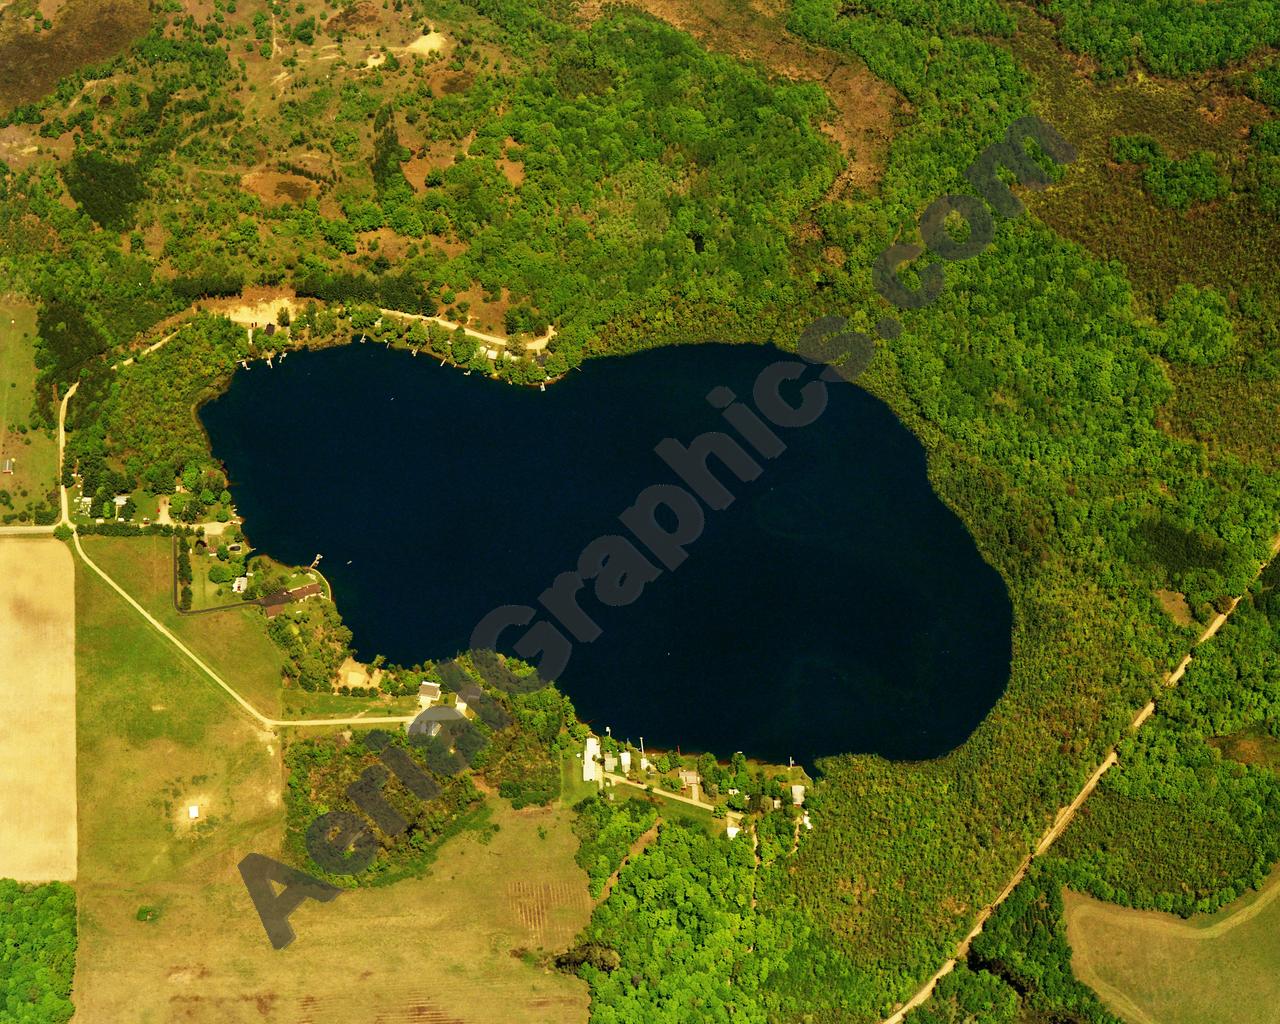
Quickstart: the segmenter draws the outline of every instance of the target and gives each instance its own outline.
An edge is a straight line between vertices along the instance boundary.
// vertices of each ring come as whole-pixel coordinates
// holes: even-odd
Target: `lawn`
[[[488,821],[446,843],[426,876],[382,888],[344,893],[330,904],[306,903],[291,918],[298,938],[281,952],[271,949],[235,867],[249,851],[278,857],[283,830],[282,773],[278,737],[255,727],[95,575],[77,567],[78,714],[78,772],[80,808],[80,945],[74,994],[80,1020],[212,1024],[418,1020],[426,1022],[563,1024],[586,1021],[587,987],[578,980],[532,966],[521,951],[563,948],[586,923],[591,909],[567,812],[545,808],[516,812],[494,797]],[[193,801],[201,807],[200,825],[191,828],[184,809]],[[137,920],[143,906],[158,912],[153,921]]]
[[[33,410],[35,377],[34,346],[36,334],[35,307],[12,301],[0,301],[0,463],[12,457],[16,467],[14,474],[0,476],[0,490],[11,494],[12,507],[0,507],[0,515],[27,510],[42,502],[57,485],[57,451],[56,438],[52,429],[32,427],[29,421]]]
[[[279,717],[281,706],[281,673],[286,659],[266,634],[263,614],[256,606],[195,616],[180,615],[172,604],[172,538],[156,535],[137,537],[86,537],[81,540],[88,555],[123,588],[266,716]],[[212,688],[212,682],[201,677],[201,685]],[[193,558],[193,567],[202,560]]]
[[[1068,938],[1074,952],[1072,963],[1076,976],[1093,988],[1112,1011],[1131,1024],[1273,1024],[1280,999],[1280,873],[1276,871],[1261,891],[1252,893],[1215,914],[1184,920],[1158,912],[1134,911],[1069,892],[1064,894]]]

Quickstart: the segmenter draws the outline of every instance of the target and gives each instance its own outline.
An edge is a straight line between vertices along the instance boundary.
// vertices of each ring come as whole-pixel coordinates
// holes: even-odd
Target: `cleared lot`
[[[74,568],[69,548],[54,539],[0,539],[0,705],[5,710],[0,719],[0,837],[0,876],[26,881],[74,880],[77,860],[75,638]]]

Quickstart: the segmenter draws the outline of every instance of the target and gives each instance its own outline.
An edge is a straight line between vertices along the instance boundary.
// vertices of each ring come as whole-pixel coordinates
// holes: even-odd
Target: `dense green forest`
[[[1177,76],[1222,66],[1245,57],[1259,49],[1280,44],[1280,5],[1270,0],[1224,0],[1208,4],[1190,0],[1036,0],[1060,26],[1060,40],[1071,49],[1094,58],[1105,73],[1120,74],[1140,63],[1157,73]]]
[[[1163,82],[1124,118],[1094,115],[1128,98],[1087,72],[1076,75],[1057,43],[1092,56],[1105,76],[1190,75],[1277,43],[1272,3],[1128,4],[793,0],[784,17],[790,33],[840,53],[909,103],[870,190],[835,187],[852,154],[821,130],[832,110],[818,84],[781,82],[639,12],[613,9],[588,22],[562,0],[449,0],[381,7],[378,24],[411,39],[428,17],[450,33],[452,51],[431,61],[376,45],[383,60],[314,62],[314,48],[359,36],[354,27],[274,3],[280,56],[263,21],[220,1],[200,17],[172,9],[124,56],[69,76],[50,97],[8,115],[13,129],[67,142],[65,159],[35,160],[0,173],[0,271],[40,302],[41,400],[47,416],[73,381],[71,461],[95,495],[140,485],[157,493],[213,468],[189,408],[245,358],[264,354],[223,318],[199,316],[162,349],[117,372],[108,367],[196,301],[250,287],[291,288],[317,303],[272,346],[376,337],[484,367],[475,342],[379,315],[379,305],[533,335],[555,325],[544,363],[504,373],[555,377],[591,355],[709,337],[793,345],[798,325],[836,311],[864,332],[890,313],[901,321],[859,383],[887,402],[926,446],[931,481],[1006,581],[1016,610],[1007,695],[964,747],[932,763],[903,765],[854,754],[826,760],[808,806],[816,824],[792,851],[789,818],[769,812],[755,822],[760,851],[666,821],[594,915],[585,941],[617,957],[583,956],[595,1020],[869,1021],[890,1010],[939,965],[1193,640],[1197,626],[1250,587],[1280,512],[1274,395],[1280,368],[1271,220],[1280,174],[1274,111],[1280,79],[1266,59],[1203,84],[1236,142],[1201,144],[1200,99]],[[1259,590],[1141,736],[1125,741],[1122,766],[1068,836],[1054,875],[1115,899],[1185,911],[1226,900],[1274,862],[1276,796],[1264,769],[1224,761],[1210,741],[1247,727],[1275,730],[1272,599]],[[1046,192],[1016,189],[1028,212],[996,219],[990,247],[954,262],[923,252],[901,272],[908,286],[945,261],[945,287],[931,305],[898,311],[876,293],[870,268],[890,243],[919,244],[919,216],[940,194],[975,192],[964,171],[1019,118],[1037,112],[1079,149]],[[1021,888],[928,1013],[1048,1014],[1064,1006],[1077,1021],[1108,1019],[1068,978],[1052,876],[1040,873]],[[496,686],[493,723],[475,726],[477,763],[513,802],[542,803],[554,791],[554,760],[577,724],[549,690],[517,695]],[[448,782],[426,812],[403,803],[409,838],[383,835],[363,882],[409,870],[473,807],[476,793],[440,745],[406,753]],[[378,759],[360,738],[290,747],[290,850],[302,865],[307,824]],[[584,864],[594,883],[645,819],[583,808]],[[1160,607],[1157,590],[1183,594],[1193,622],[1179,624]],[[1151,827],[1116,841],[1117,822],[1135,813]],[[1201,839],[1166,857],[1180,826]],[[439,666],[446,689],[466,685]]]
[[[1228,740],[1241,734],[1280,737],[1280,573],[1274,571],[1244,600],[1216,638],[1199,650],[1178,687],[1159,701],[1159,715],[1121,746],[1119,766],[1109,774],[1063,838],[1059,851],[1071,886],[1112,902],[1185,914],[1213,911],[1261,883],[1280,856],[1280,774],[1270,762],[1242,763],[1225,755]]]
[[[20,1024],[61,1024],[73,1016],[71,993],[77,945],[74,891],[66,884],[24,885],[8,879],[0,879],[0,1006],[5,1020]]]

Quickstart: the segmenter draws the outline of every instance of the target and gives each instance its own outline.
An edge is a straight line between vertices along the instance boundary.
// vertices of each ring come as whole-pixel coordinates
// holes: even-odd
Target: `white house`
[[[616,771],[618,760],[614,754],[604,754],[604,768],[605,772],[611,774]]]
[[[629,750],[625,750],[620,753],[619,758],[621,769],[623,774],[629,773],[631,769],[631,753]]]
[[[730,824],[726,828],[726,835],[728,839],[733,840],[739,834],[741,830],[739,826]]]
[[[805,787],[800,784],[795,784],[791,786],[792,805],[799,806],[803,805],[805,797]]]
[[[584,782],[596,782],[599,777],[599,765],[597,761],[601,751],[599,739],[594,736],[588,736],[585,744],[582,769]]]
[[[426,708],[431,706],[439,700],[441,693],[441,689],[439,684],[425,680],[420,683],[418,694],[419,707]]]
[[[247,590],[248,580],[248,576],[241,576],[234,579],[232,586],[233,593],[243,593]]]

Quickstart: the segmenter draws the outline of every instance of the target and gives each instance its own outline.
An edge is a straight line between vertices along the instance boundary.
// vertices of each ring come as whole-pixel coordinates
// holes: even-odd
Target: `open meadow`
[[[1066,931],[1073,951],[1072,966],[1077,977],[1092,988],[1109,1008],[1129,1024],[1275,1024],[1280,993],[1280,873],[1276,871],[1265,886],[1213,915],[1200,915],[1188,920],[1157,912],[1131,910],[1068,891],[1064,892]]]
[[[254,607],[194,616],[181,615],[174,607],[172,597],[173,565],[172,538],[158,535],[135,537],[85,537],[82,542],[86,553],[126,591],[234,687],[264,715],[277,718],[280,710],[281,673],[284,657],[266,635],[261,612]]]
[[[36,324],[35,309],[27,303],[0,300],[0,466],[7,460],[13,459],[13,472],[0,475],[0,490],[9,494],[9,502],[0,501],[0,516],[24,510],[42,502],[56,486],[57,446],[52,430],[31,427],[29,422],[33,407],[36,370],[34,355]]]
[[[426,876],[381,888],[344,893],[330,904],[307,903],[291,917],[298,938],[283,951],[272,950],[235,867],[248,852],[280,856],[285,813],[279,736],[259,729],[99,579],[81,566],[78,581],[79,796],[82,818],[79,892],[80,942],[75,988],[78,1021],[167,1022],[423,1022],[564,1024],[586,1020],[586,985],[527,963],[520,951],[563,948],[585,924],[591,910],[584,873],[572,862],[577,843],[563,809],[516,810],[492,797],[490,814],[444,846]],[[194,824],[186,814],[192,803],[200,809]]]
[[[0,727],[0,876],[25,881],[73,880],[76,876],[76,752],[74,574],[68,547],[52,539],[24,539],[0,538],[0,693],[5,711]]]

